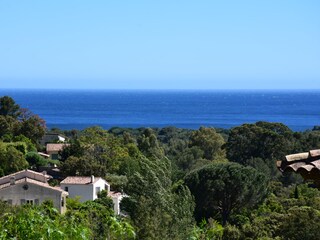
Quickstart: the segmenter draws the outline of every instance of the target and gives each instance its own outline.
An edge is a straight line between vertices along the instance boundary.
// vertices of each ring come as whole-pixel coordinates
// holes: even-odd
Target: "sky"
[[[109,89],[320,89],[320,0],[240,0],[159,0],[97,0],[93,1],[81,0],[56,0],[52,1],[34,0],[28,1],[18,0],[0,1],[0,88]]]

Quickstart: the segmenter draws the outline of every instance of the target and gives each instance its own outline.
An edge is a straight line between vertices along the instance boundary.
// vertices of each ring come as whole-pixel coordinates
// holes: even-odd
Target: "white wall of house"
[[[0,190],[0,198],[2,201],[6,201],[10,204],[15,205],[19,205],[27,203],[31,200],[33,204],[40,204],[47,200],[53,200],[54,207],[58,209],[60,213],[64,213],[66,210],[66,195],[58,189],[57,190],[50,188],[48,188],[31,183],[27,182],[23,182],[18,184],[17,184],[4,188]]]
[[[66,139],[64,139],[66,138],[59,135],[58,136],[58,141],[63,142],[65,142]]]
[[[84,202],[90,200],[94,200],[93,195],[93,185],[91,184],[82,185],[78,184],[62,184],[61,182],[61,189],[68,192],[70,198],[80,197],[80,202]]]
[[[94,182],[95,183],[85,184],[73,184],[61,183],[61,185],[60,186],[62,190],[67,191],[68,191],[69,195],[69,197],[74,198],[78,196],[80,197],[80,202],[84,202],[90,200],[95,200],[98,196],[97,197],[98,192],[103,191],[101,190],[106,190],[110,191],[110,185],[104,180],[100,178],[100,179]]]
[[[123,197],[122,195],[120,196],[113,196],[111,197],[114,205],[114,210],[115,214],[119,215],[120,213],[120,203]]]
[[[98,198],[98,193],[102,191],[103,190],[107,190],[107,192],[110,192],[110,185],[103,179],[101,178],[95,182],[94,185],[94,199]]]

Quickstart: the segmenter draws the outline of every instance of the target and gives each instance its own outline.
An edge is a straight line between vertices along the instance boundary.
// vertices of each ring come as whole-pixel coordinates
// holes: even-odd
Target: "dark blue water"
[[[85,90],[2,90],[0,95],[10,95],[22,108],[28,108],[34,113],[45,119],[48,127],[58,127],[64,129],[82,129],[89,126],[98,125],[107,128],[116,126],[125,127],[157,127],[172,126],[195,129],[201,126],[207,126],[227,128],[238,126],[244,123],[252,123],[259,121],[282,122],[292,129],[297,131],[309,129],[316,125],[320,125],[320,91],[200,91],[153,91],[121,90],[105,90],[101,91]]]

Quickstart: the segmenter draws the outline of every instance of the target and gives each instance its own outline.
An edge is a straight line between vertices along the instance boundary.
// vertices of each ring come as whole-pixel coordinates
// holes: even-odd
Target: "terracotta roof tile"
[[[320,149],[316,149],[318,150],[311,150],[310,153],[311,157],[316,157],[320,156]]]
[[[285,157],[288,162],[296,161],[306,159],[309,157],[309,152],[303,152],[305,153],[301,153],[288,155]]]
[[[280,171],[284,172],[287,168],[291,167],[290,168],[295,171],[299,171],[297,170],[302,167],[307,170],[309,171],[313,168],[319,168],[320,166],[320,149],[316,149],[318,150],[310,150],[312,151],[302,153],[287,155],[284,159],[277,162],[277,165]],[[309,167],[304,167],[307,165]]]
[[[54,151],[54,152],[62,150],[63,148],[68,146],[71,144],[59,143],[48,143],[46,146],[46,150],[47,152],[51,152]]]
[[[0,184],[7,182],[10,182],[10,178],[13,177],[17,177],[15,176],[19,175],[23,177],[30,176],[36,177],[37,176],[42,178],[45,177],[47,179],[53,178],[51,176],[42,172],[43,173],[33,171],[28,169],[27,169],[16,172],[9,175],[4,176],[0,178]]]
[[[301,174],[305,179],[309,179],[313,180],[318,181],[320,180],[320,149],[316,149],[318,150],[311,150],[308,152],[293,154],[285,156],[283,160],[277,161],[277,165],[278,169],[282,172],[293,171]]]
[[[61,180],[61,184],[89,184],[93,183],[91,181],[91,177],[85,176],[70,176],[66,178],[62,181]],[[96,182],[100,179],[102,178],[100,177],[94,177],[94,182]]]
[[[64,193],[68,195],[69,194],[60,188],[51,186],[47,183],[45,183],[35,180],[25,177],[26,178],[20,178],[22,179],[15,180],[15,185],[23,183],[29,183],[44,187],[52,190]],[[3,189],[12,186],[11,184],[10,186],[10,182],[8,182],[0,185],[0,189]]]

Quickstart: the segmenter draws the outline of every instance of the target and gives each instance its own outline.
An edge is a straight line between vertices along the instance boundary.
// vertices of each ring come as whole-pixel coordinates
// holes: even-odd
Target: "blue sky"
[[[320,1],[316,0],[303,1],[291,0],[241,0],[205,0],[199,1],[177,0],[146,1],[136,0],[104,0],[98,1],[66,0],[45,1],[41,0],[25,1],[0,1],[0,88],[69,88],[114,89],[301,89],[320,88]]]

